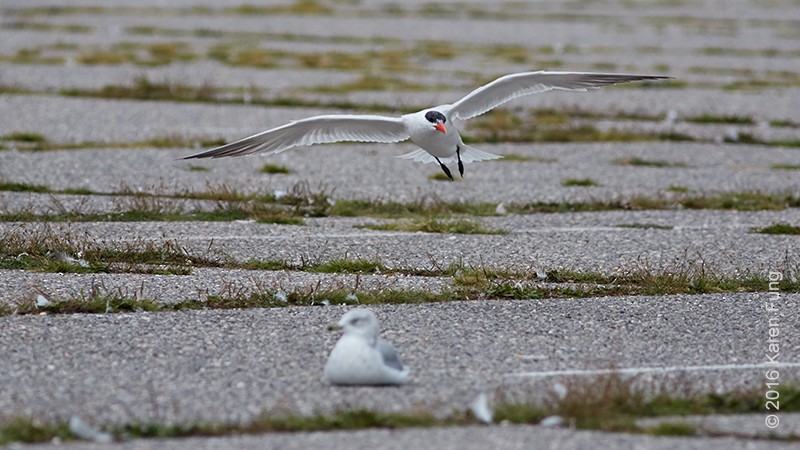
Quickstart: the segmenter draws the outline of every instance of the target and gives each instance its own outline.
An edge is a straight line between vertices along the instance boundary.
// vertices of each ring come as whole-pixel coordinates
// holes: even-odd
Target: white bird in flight
[[[379,322],[372,311],[362,308],[358,308],[345,313],[335,328],[342,328],[344,333],[334,347],[325,365],[323,379],[334,385],[396,385],[405,384],[409,377],[409,369],[400,359],[393,345],[389,342],[379,337]]]
[[[457,161],[459,173],[463,177],[464,163],[502,158],[502,157],[464,144],[452,121],[456,119],[466,120],[480,115],[517,97],[554,90],[582,91],[625,82],[668,79],[672,77],[647,75],[571,72],[534,71],[506,75],[474,90],[454,103],[442,105],[398,117],[371,115],[321,115],[298,120],[213,149],[185,157],[184,159],[203,158],[216,158],[261,153],[265,155],[276,154],[293,147],[347,141],[393,143],[409,139],[421,148],[398,157],[424,163],[437,162],[445,174],[452,180],[452,174],[445,164]]]

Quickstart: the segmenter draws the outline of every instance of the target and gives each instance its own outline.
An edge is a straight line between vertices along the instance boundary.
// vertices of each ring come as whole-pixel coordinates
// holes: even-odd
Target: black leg
[[[443,164],[439,159],[438,157],[435,157],[436,161],[439,163],[441,168],[445,174],[449,177],[451,181],[454,181],[453,177],[448,167]]]
[[[462,179],[463,179],[464,171],[464,167],[460,154],[460,146],[457,146],[457,152],[456,150],[458,161],[458,165],[459,173]]]

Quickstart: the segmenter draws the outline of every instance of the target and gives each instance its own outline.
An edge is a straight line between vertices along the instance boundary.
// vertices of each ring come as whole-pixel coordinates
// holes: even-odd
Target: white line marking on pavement
[[[711,365],[685,366],[649,367],[639,367],[608,369],[582,369],[545,371],[535,372],[523,372],[507,374],[506,376],[523,377],[545,377],[556,376],[621,374],[631,375],[647,373],[660,373],[681,372],[704,371],[737,370],[782,368],[800,367],[800,363],[751,363],[749,364]]]

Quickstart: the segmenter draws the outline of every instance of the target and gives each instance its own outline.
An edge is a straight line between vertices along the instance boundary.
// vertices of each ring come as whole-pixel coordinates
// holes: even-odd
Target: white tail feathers
[[[476,161],[493,160],[502,158],[502,156],[483,151],[460,143],[460,149],[461,159],[463,163],[470,163]],[[427,163],[432,163],[436,162],[436,158],[425,150],[420,149],[398,156],[397,158],[410,159],[416,162]],[[453,163],[458,161],[456,153],[451,156],[444,158],[439,158],[442,163]]]

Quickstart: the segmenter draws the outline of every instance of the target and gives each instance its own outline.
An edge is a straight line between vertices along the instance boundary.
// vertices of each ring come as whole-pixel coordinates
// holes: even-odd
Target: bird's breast
[[[429,131],[428,129],[419,130],[415,133],[410,133],[412,142],[429,153],[440,158],[444,158],[452,156],[456,151],[457,147],[461,142],[460,136],[454,126],[450,125],[447,129],[447,133],[442,133],[436,130],[431,126]]]

